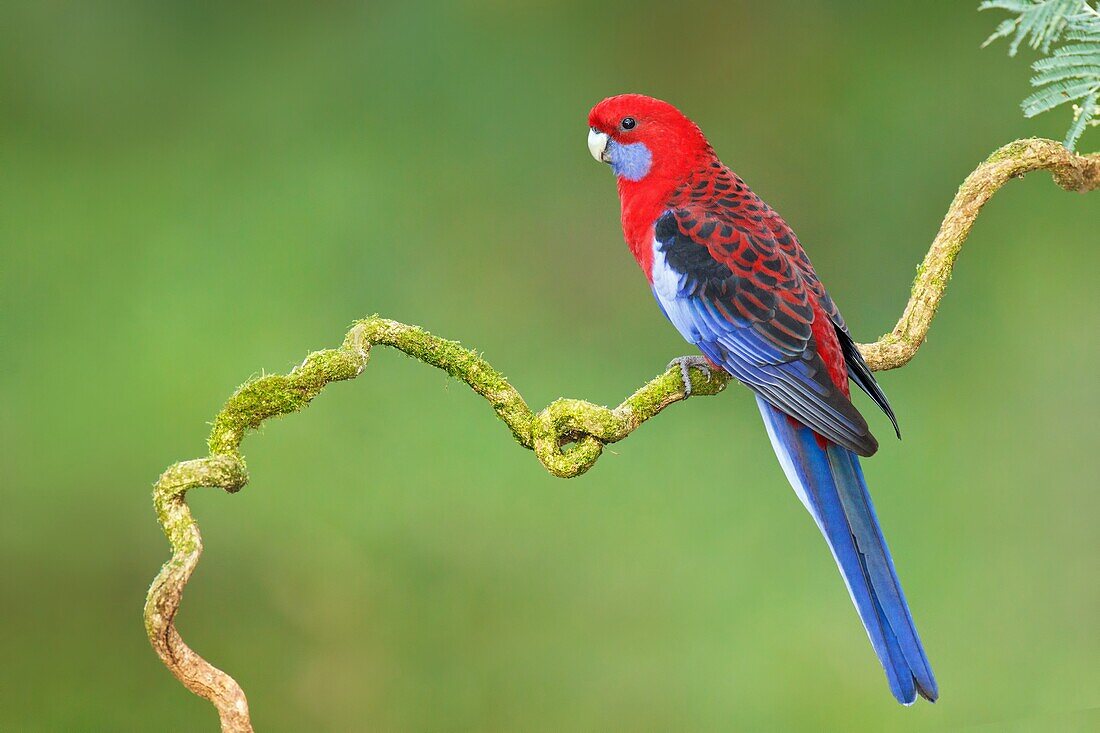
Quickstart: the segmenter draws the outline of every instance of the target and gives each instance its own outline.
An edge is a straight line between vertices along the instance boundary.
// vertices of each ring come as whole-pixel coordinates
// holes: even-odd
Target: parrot
[[[646,277],[663,315],[702,354],[678,358],[686,395],[690,395],[689,367],[698,367],[709,380],[712,370],[724,370],[754,393],[767,433],[785,476],[825,538],[897,701],[911,706],[919,695],[934,703],[939,691],[871,501],[859,458],[874,455],[879,445],[850,397],[850,379],[884,411],[900,439],[896,416],[789,224],[719,159],[699,127],[672,104],[640,94],[622,94],[599,101],[589,112],[588,149],[595,160],[609,164],[617,182],[624,239]]]

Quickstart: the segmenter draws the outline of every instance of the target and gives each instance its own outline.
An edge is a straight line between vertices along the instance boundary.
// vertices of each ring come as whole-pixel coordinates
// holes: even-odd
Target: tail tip
[[[907,685],[900,689],[894,689],[893,692],[898,702],[907,707],[912,706],[918,698],[922,698],[931,703],[935,703],[939,698],[938,687],[934,680],[928,680],[922,681],[912,677],[912,687]]]

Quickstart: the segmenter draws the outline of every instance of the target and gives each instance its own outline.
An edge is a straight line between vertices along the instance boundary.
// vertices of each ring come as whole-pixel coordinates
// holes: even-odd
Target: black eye
[[[624,117],[620,123],[620,127],[624,130],[629,130],[633,129],[636,125],[636,120],[631,117]]]

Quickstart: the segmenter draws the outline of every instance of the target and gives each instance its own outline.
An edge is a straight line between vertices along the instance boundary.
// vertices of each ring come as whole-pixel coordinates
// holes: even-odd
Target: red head
[[[610,164],[618,180],[624,234],[634,254],[647,273],[653,223],[665,208],[672,193],[694,171],[715,159],[712,149],[698,126],[669,103],[639,94],[624,94],[605,99],[591,109],[588,120],[590,128],[588,139],[589,150],[596,159]]]
[[[588,120],[591,130],[589,144],[594,156],[611,164],[620,181],[653,186],[671,182],[673,187],[713,153],[701,130],[676,108],[669,103],[639,94],[624,94],[605,99],[591,109]],[[602,149],[592,149],[601,143]]]

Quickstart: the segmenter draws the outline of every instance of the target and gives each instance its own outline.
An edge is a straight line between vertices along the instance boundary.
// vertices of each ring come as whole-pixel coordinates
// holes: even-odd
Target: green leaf
[[[1011,35],[1015,32],[1009,47],[1009,56],[1015,56],[1023,42],[1027,41],[1030,47],[1048,52],[1051,44],[1057,42],[1069,25],[1069,17],[1075,17],[1082,12],[1086,0],[1032,0],[1027,2],[1020,0],[988,0],[979,4],[979,10],[996,9],[1005,10],[1019,17],[1002,22],[983,45],[987,45],[993,40]]]
[[[1059,59],[1063,57],[1075,57],[1080,56],[1093,57],[1100,60],[1100,41],[1093,43],[1080,43],[1063,46],[1055,49],[1052,56],[1038,60],[1033,64],[1032,68],[1037,70],[1041,69],[1044,65],[1055,64],[1059,63]]]
[[[1025,116],[1030,118],[1069,102],[1077,103],[1078,111],[1065,138],[1066,147],[1072,149],[1084,131],[1100,114],[1096,107],[1096,99],[1100,91],[1100,7],[1095,7],[1090,0],[987,0],[979,4],[979,10],[996,9],[1006,11],[1015,16],[1002,21],[984,43],[983,47],[1000,38],[1010,39],[1008,53],[1014,57],[1024,42],[1045,55],[1031,65],[1035,75],[1030,78],[1030,84],[1038,89],[1021,103]]]
[[[1100,84],[1100,67],[1095,67],[1086,70],[1069,68],[1070,69],[1057,69],[1045,72],[1042,74],[1032,77],[1031,82],[1032,86],[1041,87],[1046,85],[1069,80],[1078,80],[1095,84]]]
[[[1096,91],[1086,97],[1078,113],[1076,120],[1068,132],[1063,144],[1068,150],[1073,151],[1077,142],[1085,128],[1097,113],[1099,112],[1097,104],[1100,99],[1100,92]]]
[[[1001,22],[993,33],[982,43],[981,47],[984,48],[997,39],[1011,36],[1016,27],[1016,21],[1009,19]]]
[[[1028,97],[1021,103],[1025,116],[1030,118],[1068,102],[1084,98],[1100,88],[1100,82],[1093,80],[1086,81],[1058,82],[1050,85]]]
[[[1036,62],[1032,65],[1032,69],[1040,73],[1030,79],[1032,85],[1038,87],[1054,82],[1072,78],[1093,79],[1100,82],[1100,53],[1088,55],[1064,55],[1049,57]]]
[[[979,7],[979,11],[990,9],[1003,9],[1012,12],[1022,13],[1028,10],[1034,4],[1029,0],[986,0],[980,3]]]

